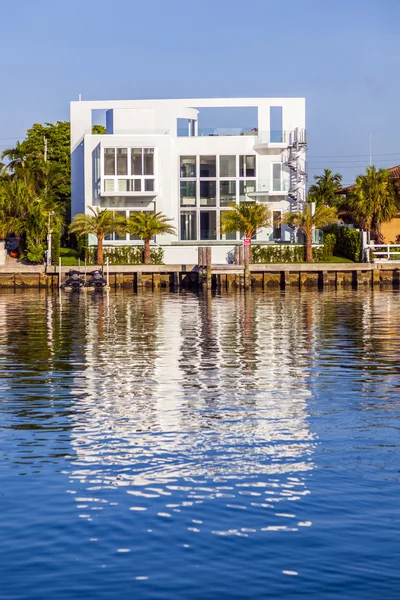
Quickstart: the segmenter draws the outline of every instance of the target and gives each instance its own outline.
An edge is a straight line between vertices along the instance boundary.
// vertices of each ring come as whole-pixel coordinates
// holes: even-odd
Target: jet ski
[[[96,289],[100,289],[105,287],[107,285],[107,281],[104,278],[101,271],[99,270],[95,270],[90,273],[91,276],[90,279],[86,282],[85,287],[91,287]]]
[[[71,288],[73,291],[77,291],[84,286],[84,282],[82,278],[80,276],[80,272],[75,270],[72,270],[67,273],[67,279],[60,287],[63,289],[67,288]]]

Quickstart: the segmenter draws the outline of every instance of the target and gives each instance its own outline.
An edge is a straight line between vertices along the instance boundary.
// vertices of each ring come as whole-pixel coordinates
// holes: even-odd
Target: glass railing
[[[286,132],[278,130],[264,131],[257,132],[257,143],[260,144],[264,143],[277,144],[287,144],[289,141],[289,132]]]
[[[170,130],[162,128],[160,129],[151,128],[143,129],[132,129],[131,131],[128,127],[126,131],[115,133],[111,133],[93,134],[92,129],[86,129],[85,132],[86,135],[97,135],[101,136],[116,135],[120,136],[141,135],[170,135]]]
[[[258,136],[257,128],[198,128],[198,137],[205,136]],[[193,137],[189,135],[188,128],[178,128],[177,133],[178,137]]]
[[[268,194],[288,192],[289,188],[289,182],[286,180],[272,178],[270,179],[260,179],[255,182],[250,186],[246,186],[249,188],[245,191],[249,196],[253,193],[264,193]]]

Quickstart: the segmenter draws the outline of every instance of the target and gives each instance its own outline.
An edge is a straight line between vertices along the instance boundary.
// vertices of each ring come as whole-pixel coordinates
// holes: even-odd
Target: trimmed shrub
[[[334,249],[334,255],[337,256],[347,258],[355,262],[360,262],[362,255],[362,243],[360,233],[359,231],[353,228],[349,228],[344,226],[330,225],[324,229],[325,234],[334,234],[336,238],[336,241]]]
[[[305,255],[305,247],[302,245],[284,245],[272,244],[265,246],[255,245],[252,249],[252,259],[253,263],[288,263],[303,262]]]
[[[108,257],[110,265],[134,265],[143,264],[143,247],[131,246],[116,246],[114,247],[104,246],[103,252],[104,260],[105,262]],[[151,248],[151,256],[152,264],[163,264],[164,252],[162,248],[156,247],[158,248]],[[97,247],[91,246],[86,248],[85,258],[88,264],[95,264]]]
[[[305,261],[305,245],[286,244],[286,245],[271,244],[266,246],[255,245],[252,249],[252,259],[253,263],[301,263]],[[334,250],[336,242],[336,236],[333,234],[327,234],[324,238],[324,244],[317,247],[313,247],[313,258],[315,262],[323,262],[332,258],[334,254]]]
[[[43,243],[36,244],[34,240],[33,240],[28,237],[27,242],[26,249],[22,258],[26,258],[29,262],[34,264],[43,263],[44,258],[45,246]]]
[[[87,234],[82,236],[77,236],[76,239],[76,248],[79,254],[79,256],[83,261],[85,258],[87,249],[89,248],[88,245],[88,238]]]
[[[58,265],[59,263],[60,252],[61,232],[59,231],[53,230],[52,237],[51,259],[52,264],[54,265]]]

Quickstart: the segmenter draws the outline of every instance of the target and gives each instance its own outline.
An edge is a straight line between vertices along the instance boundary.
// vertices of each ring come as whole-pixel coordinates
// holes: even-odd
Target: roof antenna
[[[82,96],[80,93],[78,98],[80,102],[82,100]]]

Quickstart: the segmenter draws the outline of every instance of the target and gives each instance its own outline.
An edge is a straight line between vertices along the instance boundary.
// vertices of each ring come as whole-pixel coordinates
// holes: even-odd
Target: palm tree
[[[237,231],[243,232],[245,238],[252,238],[259,230],[270,226],[271,218],[271,213],[268,206],[263,204],[259,204],[254,202],[241,202],[239,205],[233,204],[231,209],[223,212],[221,227],[222,233],[233,233]]]
[[[310,204],[307,204],[304,212],[296,212],[288,213],[282,217],[282,221],[292,228],[297,228],[304,233],[306,240],[306,262],[312,262],[313,258],[312,253],[312,233],[314,229],[321,228],[337,221],[338,219],[336,208],[321,205],[317,207],[313,216]]]
[[[107,209],[102,210],[89,207],[93,215],[85,214],[79,214],[75,215],[74,219],[69,228],[70,232],[80,236],[91,234],[97,236],[97,264],[103,264],[103,244],[105,236],[113,232],[120,234],[124,233],[126,226],[126,219],[120,215],[116,215],[114,212]]]
[[[334,206],[338,207],[341,202],[340,198],[336,192],[341,188],[342,182],[342,175],[338,173],[334,173],[329,169],[324,169],[324,174],[314,176],[315,183],[310,186],[308,193],[308,198],[310,202],[315,202],[317,206],[321,205]]]
[[[5,237],[11,234],[19,236],[20,253],[23,251],[25,243],[25,228],[27,216],[30,209],[37,200],[37,198],[32,187],[26,181],[17,179],[5,178],[1,180],[0,189],[0,236]]]
[[[169,219],[160,212],[154,213],[147,211],[132,212],[128,220],[126,229],[130,234],[139,236],[140,238],[144,240],[144,264],[151,264],[151,258],[150,241],[155,235],[170,234],[174,234],[176,230],[170,223],[171,219]]]
[[[366,169],[366,174],[357,176],[355,185],[350,193],[349,200],[349,207],[354,218],[359,224],[361,228],[376,235],[380,234],[380,227],[383,222],[389,221],[397,214],[399,207],[395,186],[390,174],[387,170],[381,169],[377,171],[376,167],[372,166]]]

